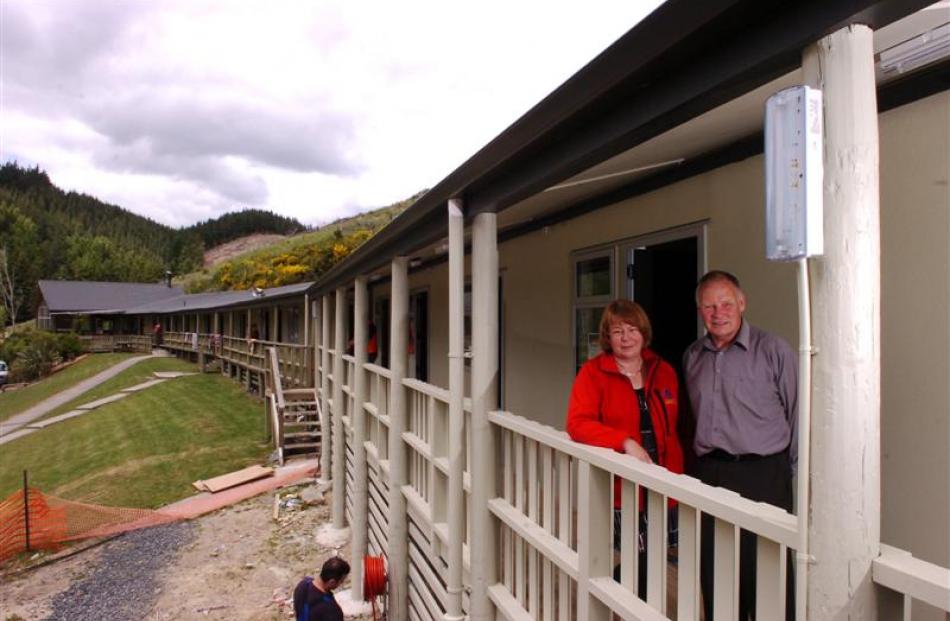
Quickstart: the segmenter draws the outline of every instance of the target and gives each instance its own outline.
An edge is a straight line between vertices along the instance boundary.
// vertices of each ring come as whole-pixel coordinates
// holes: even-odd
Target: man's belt
[[[771,455],[763,455],[751,453],[743,454],[733,454],[721,449],[713,449],[713,450],[701,456],[719,461],[734,462],[755,461],[771,457]]]

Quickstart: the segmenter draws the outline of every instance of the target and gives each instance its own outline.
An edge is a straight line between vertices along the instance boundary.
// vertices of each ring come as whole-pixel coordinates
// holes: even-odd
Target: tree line
[[[203,270],[185,278],[186,290],[191,293],[213,290],[245,290],[256,287],[267,288],[314,281],[389,223],[410,205],[423,195],[424,190],[411,197],[388,206],[337,221],[312,231],[276,243],[265,248],[250,252],[220,263],[211,270]]]
[[[38,279],[140,282],[159,282],[167,270],[181,274],[201,268],[205,249],[253,233],[291,234],[306,229],[299,221],[261,210],[238,211],[185,228],[175,229],[81,193],[63,191],[55,186],[42,169],[21,167],[16,162],[0,165],[0,308],[0,325],[31,318],[39,302]]]

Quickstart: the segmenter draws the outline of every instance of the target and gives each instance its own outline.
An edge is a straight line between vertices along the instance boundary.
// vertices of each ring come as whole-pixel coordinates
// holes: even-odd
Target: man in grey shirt
[[[683,367],[689,396],[696,422],[694,448],[697,458],[695,475],[705,483],[729,489],[751,500],[770,503],[788,511],[792,511],[792,477],[797,461],[797,358],[784,340],[749,324],[743,317],[747,302],[736,277],[726,272],[716,270],[703,275],[697,287],[697,303],[707,334],[691,345],[684,354]],[[743,530],[740,543],[740,620],[755,616],[755,536]],[[712,618],[713,580],[713,520],[704,515],[702,538],[701,578],[707,620]],[[788,571],[787,612],[794,613],[792,572]]]

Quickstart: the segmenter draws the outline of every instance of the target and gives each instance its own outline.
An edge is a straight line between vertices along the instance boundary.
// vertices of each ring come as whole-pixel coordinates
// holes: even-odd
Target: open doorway
[[[695,229],[691,231],[672,231],[665,235],[661,234],[633,240],[621,247],[620,255],[623,261],[622,277],[625,283],[622,291],[625,296],[641,305],[649,316],[653,329],[653,341],[650,347],[680,372],[682,356],[686,349],[700,334],[694,297],[696,284],[701,270],[701,235]]]
[[[704,268],[704,224],[695,224],[619,241],[574,253],[574,310],[575,372],[587,361],[600,352],[598,327],[603,310],[611,300],[624,297],[634,300],[644,307],[653,325],[653,349],[680,372],[682,353],[702,332],[695,308],[694,289],[699,276]]]

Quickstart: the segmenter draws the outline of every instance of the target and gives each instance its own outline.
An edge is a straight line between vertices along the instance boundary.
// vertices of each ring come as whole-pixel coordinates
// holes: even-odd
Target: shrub
[[[15,333],[5,340],[0,348],[0,359],[7,361],[10,366],[10,380],[14,382],[24,382],[33,381],[49,374],[52,368],[63,360],[71,358],[82,352],[82,344],[77,335],[72,333],[58,334],[44,331],[29,330]]]
[[[83,344],[77,334],[71,332],[69,333],[62,333],[58,335],[58,350],[60,357],[66,360],[74,358],[82,353],[84,349]]]
[[[57,353],[40,347],[29,347],[18,354],[10,367],[10,375],[13,382],[25,382],[34,381],[48,375],[53,367],[61,360]]]

